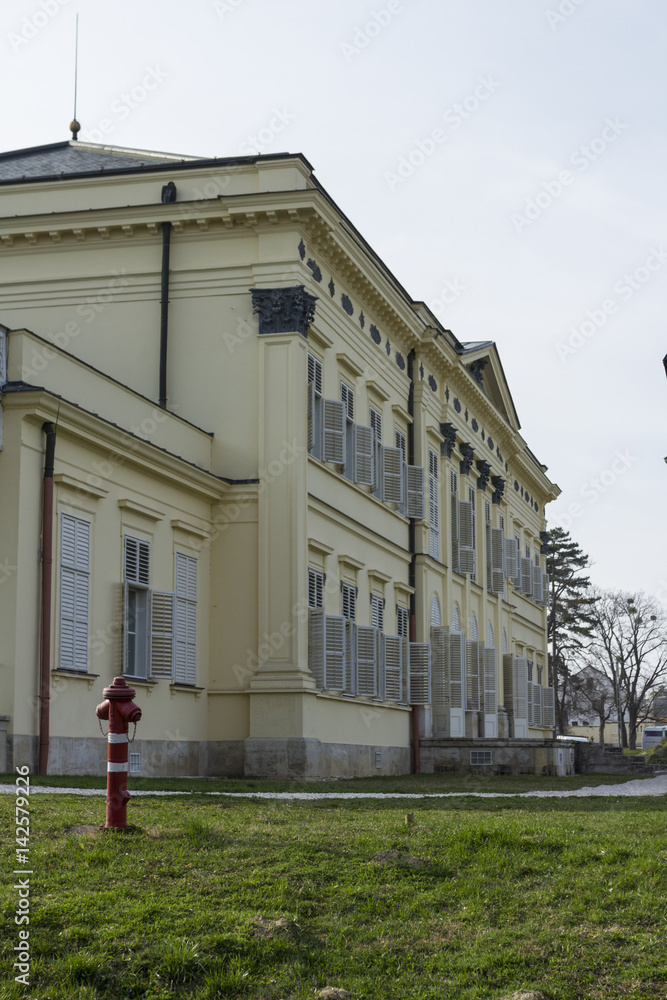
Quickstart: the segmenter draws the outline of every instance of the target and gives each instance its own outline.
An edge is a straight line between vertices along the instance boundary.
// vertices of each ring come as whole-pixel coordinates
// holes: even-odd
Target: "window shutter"
[[[489,528],[488,532],[489,540],[487,551],[487,558],[489,579],[488,580],[490,592],[494,594],[502,594],[504,589],[504,537],[501,529]]]
[[[316,687],[320,690],[324,688],[325,632],[325,614],[323,609],[318,608],[309,610],[308,625],[308,660],[309,668],[315,680]]]
[[[313,381],[309,381],[307,389],[308,393],[307,408],[308,430],[308,450],[313,451],[315,444],[315,385]]]
[[[150,580],[150,543],[125,535],[124,542],[124,579],[129,583],[148,587]]]
[[[520,584],[521,594],[530,595],[532,591],[532,565],[529,558],[522,558],[520,560]]]
[[[154,678],[172,678],[174,661],[174,607],[175,597],[173,593],[153,591],[150,596],[150,639],[149,654],[150,676]]]
[[[345,618],[352,620],[356,620],[356,588],[349,584],[341,583],[342,605],[342,613]]]
[[[323,398],[322,403],[322,461],[343,465],[345,461],[345,438],[346,422],[344,405],[341,401]]]
[[[528,676],[528,662],[526,658],[518,657],[514,659],[515,678],[514,683],[514,717],[525,720],[528,719],[528,702],[527,698]]]
[[[382,487],[382,499],[386,502],[401,504],[403,499],[403,470],[402,455],[398,448],[381,447],[382,473],[381,479]]]
[[[438,560],[440,555],[439,538],[440,515],[439,508],[438,471],[439,459],[437,455],[433,450],[429,449],[429,516],[430,538],[430,555]]]
[[[466,638],[464,634],[459,632],[454,632],[449,634],[449,679],[450,701],[450,737],[465,737],[465,700],[464,693],[466,685]]]
[[[344,406],[344,412],[347,419],[354,420],[354,390],[344,382],[341,381],[340,385],[341,395],[341,400]]]
[[[536,726],[542,726],[542,711],[541,696],[542,688],[540,684],[534,682],[533,687],[533,724]]]
[[[449,630],[446,626],[432,627],[430,632],[431,646],[431,696],[433,727],[433,736],[446,739],[450,734],[450,706]]]
[[[308,352],[308,360],[307,379],[308,383],[313,383],[314,391],[318,396],[322,396],[322,376],[323,370],[321,361],[313,355]]]
[[[545,572],[543,572],[543,593],[542,602],[541,602],[544,606],[548,606],[549,596],[549,575]]]
[[[175,682],[193,685],[196,683],[196,634],[197,618],[196,611],[197,589],[197,560],[182,553],[176,553],[175,636],[175,649],[174,678]]]
[[[460,529],[459,520],[459,509],[457,496],[452,494],[450,499],[451,513],[451,533],[452,555],[452,569],[460,573],[459,538]]]
[[[370,598],[371,610],[371,623],[372,627],[382,630],[384,625],[384,599],[377,595],[372,594]]]
[[[65,514],[61,514],[60,612],[59,625],[60,646],[59,651],[59,667],[67,669],[88,671],[89,594],[90,584],[90,547],[91,527],[88,521]]]
[[[532,591],[533,599],[538,603],[543,603],[543,573],[542,568],[538,565],[532,565]]]
[[[434,595],[431,602],[430,609],[430,626],[433,627],[441,626],[442,624],[440,603],[437,595]]]
[[[466,652],[466,710],[479,711],[480,707],[480,680],[483,676],[484,663],[483,656],[484,644],[477,641],[468,641]]]
[[[507,577],[516,585],[517,573],[517,549],[515,539],[504,538],[505,562],[505,572]]]
[[[353,429],[353,478],[355,482],[373,486],[374,480],[374,472],[373,465],[374,455],[373,432],[371,427],[354,424]]]
[[[398,636],[386,636],[381,636],[383,643],[383,693],[385,700],[400,702],[402,698],[403,690],[403,640]]]
[[[345,660],[346,668],[344,693],[351,695],[356,695],[356,624],[350,620],[345,620]]]
[[[533,694],[533,689],[534,685],[531,681],[527,681],[527,717],[529,726],[534,725],[535,721],[534,713]]]
[[[324,603],[323,598],[324,576],[321,572],[308,568],[308,600],[309,608],[322,608]]]
[[[408,518],[419,520],[423,520],[425,516],[425,471],[423,467],[408,465],[405,468],[407,505],[406,512]]]
[[[405,464],[407,461],[407,450],[406,437],[404,433],[398,429],[395,429],[395,447],[401,450],[403,461]]]
[[[408,702],[412,705],[428,705],[430,701],[430,682],[431,648],[429,643],[409,642],[408,647]]]
[[[555,724],[554,688],[544,687],[541,692],[542,696],[542,705],[543,723],[544,727],[553,727]]]
[[[346,621],[344,617],[325,615],[324,620],[325,639],[324,644],[324,670],[323,687],[328,690],[343,691],[345,687],[345,629]]]
[[[458,501],[459,547],[459,571],[468,574],[475,574],[475,556],[473,522],[473,505],[468,501]]]
[[[484,648],[483,653],[484,685],[483,703],[484,717],[484,737],[493,738],[497,736],[497,696],[496,653],[495,648]]]
[[[367,626],[357,626],[357,642],[356,646],[357,652],[356,662],[357,680],[357,694],[377,698],[378,689],[377,675],[378,629]]]

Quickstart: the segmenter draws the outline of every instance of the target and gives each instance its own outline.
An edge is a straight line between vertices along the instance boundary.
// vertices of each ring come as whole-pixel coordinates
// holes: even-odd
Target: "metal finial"
[[[73,119],[69,126],[72,133],[72,139],[76,140],[81,127],[76,115],[78,77],[78,35],[79,15],[77,12],[76,17],[75,46],[75,69],[74,92],[74,110]]]

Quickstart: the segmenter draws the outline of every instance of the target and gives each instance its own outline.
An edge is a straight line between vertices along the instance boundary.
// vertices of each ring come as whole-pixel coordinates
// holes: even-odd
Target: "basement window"
[[[470,750],[470,765],[492,765],[492,750]]]

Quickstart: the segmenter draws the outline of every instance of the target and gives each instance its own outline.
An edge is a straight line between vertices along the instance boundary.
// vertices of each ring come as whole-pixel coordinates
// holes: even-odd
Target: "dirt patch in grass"
[[[539,991],[530,991],[520,990],[513,993],[504,1000],[549,1000],[549,998],[543,993]]]
[[[255,939],[273,939],[278,937],[291,938],[297,936],[299,928],[297,924],[285,917],[274,919],[265,918],[259,915],[252,920],[253,928],[253,935]]]
[[[100,835],[102,829],[99,825],[87,824],[74,824],[64,828],[64,832],[67,834],[82,835]]]
[[[414,857],[403,853],[397,850],[377,852],[372,859],[377,865],[400,864],[415,868],[423,868],[432,865],[432,860],[422,857]]]

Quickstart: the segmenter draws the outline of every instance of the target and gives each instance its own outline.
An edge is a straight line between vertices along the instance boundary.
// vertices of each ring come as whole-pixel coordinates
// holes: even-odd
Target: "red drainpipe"
[[[43,482],[42,527],[41,625],[40,688],[39,755],[38,774],[47,775],[49,743],[50,672],[51,662],[51,609],[52,587],[53,537],[53,483],[56,429],[53,423],[47,422],[41,427],[46,436],[45,462]]]

